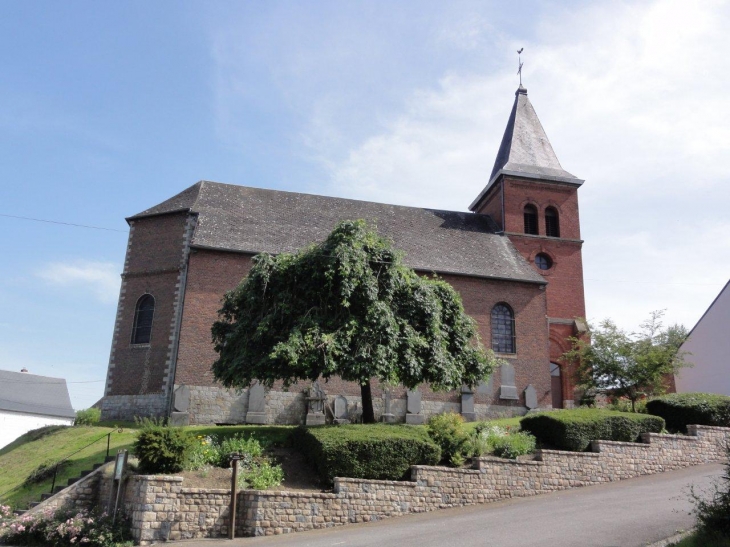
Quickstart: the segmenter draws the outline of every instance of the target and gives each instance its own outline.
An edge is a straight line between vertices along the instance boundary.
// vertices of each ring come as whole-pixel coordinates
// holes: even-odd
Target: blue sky
[[[201,179],[405,204],[463,210],[486,183],[517,87],[515,50],[525,46],[525,85],[565,170],[587,180],[580,192],[588,316],[594,319],[610,317],[630,329],[655,309],[667,308],[667,320],[692,326],[730,276],[730,223],[726,202],[730,195],[727,159],[730,148],[730,50],[724,33],[730,22],[727,1],[657,2],[325,2],[7,2],[0,4],[0,118],[0,213],[108,228],[99,230],[1,217],[0,306],[0,368],[68,378],[75,408],[87,407],[102,395],[126,239],[126,217],[154,205]]]

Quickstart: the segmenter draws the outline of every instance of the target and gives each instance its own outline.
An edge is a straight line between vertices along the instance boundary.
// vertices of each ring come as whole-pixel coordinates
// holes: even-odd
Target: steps
[[[51,493],[42,493],[41,496],[40,501],[34,502],[30,502],[27,509],[19,509],[13,512],[18,516],[21,516],[29,510],[39,505],[54,495],[66,489],[98,469],[107,463],[115,460],[115,456],[106,456],[104,462],[93,464],[92,469],[86,470],[81,472],[78,477],[69,478],[66,485],[56,485]]]

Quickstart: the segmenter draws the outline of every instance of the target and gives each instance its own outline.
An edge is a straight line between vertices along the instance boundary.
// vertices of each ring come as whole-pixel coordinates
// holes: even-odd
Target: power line
[[[0,217],[19,219],[40,222],[47,223],[92,229],[125,233],[127,233],[127,230],[122,230],[110,228],[89,225],[85,225],[52,220],[21,216],[5,214],[0,213]]]

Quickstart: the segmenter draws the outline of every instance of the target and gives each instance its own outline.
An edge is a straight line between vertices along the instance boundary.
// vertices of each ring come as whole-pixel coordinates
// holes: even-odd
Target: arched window
[[[546,230],[545,232],[548,237],[560,237],[559,220],[558,213],[556,209],[552,207],[548,207],[545,212],[545,226]]]
[[[134,325],[132,335],[132,344],[147,344],[150,342],[152,325],[155,305],[155,301],[153,296],[149,294],[144,294],[137,302],[135,312]]]
[[[537,208],[533,205],[528,204],[524,208],[524,233],[529,234],[538,235],[538,217]]]
[[[516,353],[514,315],[512,310],[506,303],[501,303],[494,306],[491,313],[492,350],[498,353]]]

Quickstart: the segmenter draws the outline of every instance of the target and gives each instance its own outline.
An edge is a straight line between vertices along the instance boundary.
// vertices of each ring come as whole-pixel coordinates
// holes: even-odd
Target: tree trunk
[[[363,413],[362,415],[363,423],[367,424],[375,423],[375,419],[373,405],[371,387],[370,381],[368,381],[361,385],[361,394]]]

